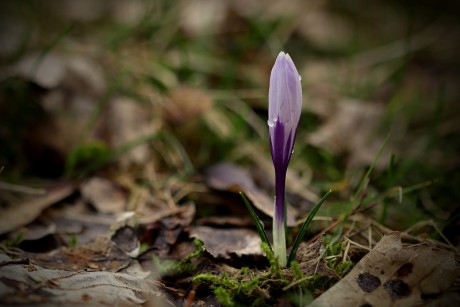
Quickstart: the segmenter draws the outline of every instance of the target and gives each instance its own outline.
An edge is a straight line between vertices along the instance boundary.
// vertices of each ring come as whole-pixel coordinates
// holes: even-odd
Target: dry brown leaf
[[[49,253],[40,254],[30,253],[24,253],[24,257],[27,257],[33,263],[39,265],[44,268],[51,269],[55,269],[71,271],[87,270],[98,271],[105,271],[116,272],[129,266],[131,262],[131,258],[119,248],[115,243],[105,236],[94,238],[92,242],[73,248],[62,248]]]
[[[41,214],[43,210],[71,195],[75,191],[75,187],[71,184],[63,184],[48,191],[45,196],[36,196],[21,203],[10,206],[0,212],[0,234],[3,234],[25,225],[33,221]]]
[[[50,52],[46,57],[40,59],[40,54],[30,54],[24,57],[15,65],[3,70],[2,73],[2,77],[17,76],[21,76],[32,81],[40,86],[44,88],[53,88],[59,85],[65,77],[66,70],[65,61],[61,56]]]
[[[350,41],[353,34],[352,28],[349,21],[337,14],[335,14],[322,7],[317,9],[309,10],[308,14],[300,15],[298,29],[299,33],[303,36],[315,46],[319,48],[329,49],[334,48],[339,48],[345,46]]]
[[[229,1],[231,8],[230,10],[243,16],[249,16],[253,18],[257,15],[257,18],[265,18],[270,19],[283,17],[284,18],[292,18],[292,16],[297,14],[300,12],[308,11],[309,5],[304,5],[309,3],[301,0],[279,1],[274,0],[258,1],[232,0],[234,1]]]
[[[66,203],[62,205],[46,209],[35,221],[25,226],[16,229],[8,234],[9,240],[22,239],[18,247],[25,251],[38,253],[50,251],[61,246],[73,246],[76,244],[85,244],[90,242],[96,237],[107,234],[109,230],[114,227],[114,215],[96,212],[82,201],[78,201],[74,204]]]
[[[205,250],[209,252],[212,256],[217,258],[220,257],[227,259],[229,259],[233,253],[238,256],[249,255],[262,255],[261,244],[261,240],[257,232],[247,229],[220,229],[203,226],[191,227],[190,236],[198,239],[204,242]]]
[[[227,114],[221,110],[216,108],[212,108],[207,112],[205,113],[203,118],[210,131],[211,131],[219,137],[223,139],[227,139],[233,137],[233,131],[232,124],[231,120]]]
[[[187,33],[196,36],[205,35],[210,32],[216,31],[221,25],[223,21],[227,7],[227,1],[199,0],[193,0],[191,1],[186,1],[181,7],[182,11],[180,21],[181,25]]]
[[[321,239],[318,239],[309,244],[302,242],[299,246],[296,255],[296,260],[299,264],[300,270],[306,275],[312,276],[310,275],[320,274],[334,278],[338,278],[337,274],[332,270],[328,268],[325,259],[321,255],[322,243]]]
[[[197,88],[185,87],[178,87],[171,92],[170,97],[169,103],[165,105],[166,111],[167,109],[168,120],[174,123],[178,123],[186,121],[192,119],[210,109],[212,105],[212,100],[209,94],[203,90]]]
[[[241,191],[251,200],[255,207],[267,215],[273,218],[274,212],[274,203],[273,198],[269,197],[266,193],[259,189],[258,189],[248,171],[234,164],[225,162],[214,165],[208,169],[207,168],[206,175],[207,184],[214,189],[231,191],[235,193]],[[289,205],[287,206],[287,225],[291,227],[297,225],[297,220],[296,218],[298,214],[295,208]]]
[[[192,202],[188,202],[178,207],[162,209],[147,207],[143,209],[142,215],[139,219],[138,222],[143,225],[153,224],[160,221],[166,225],[172,225],[172,227],[181,227],[189,225],[193,219],[195,215],[196,211],[196,205]]]
[[[7,305],[24,304],[28,305],[65,306],[83,305],[90,306],[126,306],[139,305],[145,302],[145,298],[150,295],[163,296],[155,287],[155,282],[150,275],[150,272],[143,271],[138,263],[134,262],[127,268],[119,272],[97,272],[77,271],[72,272],[56,269],[48,269],[37,265],[5,264],[13,261],[10,257],[0,253],[0,261],[2,265],[0,269],[0,303]]]
[[[21,245],[25,241],[34,241],[42,239],[48,236],[56,233],[56,224],[52,223],[45,225],[39,225],[32,223],[26,227],[22,227],[16,231],[10,232],[10,238],[17,238],[22,236],[21,241]],[[22,248],[22,246],[19,247]]]
[[[377,104],[367,104],[363,102],[348,100],[344,100],[337,104],[330,112],[325,122],[318,130],[311,134],[308,139],[311,144],[325,148],[337,155],[345,153],[350,153],[351,160],[349,165],[358,166],[368,165],[373,162],[380,148],[384,142],[383,138],[375,134],[384,114],[383,107]],[[387,157],[385,156],[378,161],[378,166],[387,165]]]
[[[110,133],[111,146],[115,147],[119,147],[129,142],[154,133],[155,131],[153,124],[152,126],[151,105],[143,105],[133,99],[125,97],[119,97],[112,100],[109,106],[107,121],[107,128]],[[146,143],[137,146],[119,158],[121,165],[125,167],[133,163],[140,164],[146,163],[146,162],[150,157],[150,152],[148,144]]]
[[[88,119],[94,113],[101,95],[105,92],[106,84],[100,65],[88,57],[75,55],[70,56],[51,51],[44,56],[36,53],[27,54],[15,64],[4,68],[0,70],[0,79],[4,78],[20,76],[44,89],[40,93],[38,100],[40,105],[47,115],[43,117],[36,117],[32,124],[26,128],[27,131],[23,142],[27,146],[25,152],[34,167],[51,164],[50,169],[61,170],[53,176],[61,175],[65,157],[78,144],[83,133],[87,127]],[[99,118],[92,129],[88,131],[91,138],[98,138],[101,134],[101,124]]]
[[[311,186],[311,181],[313,176],[313,172],[310,167],[302,163],[295,163],[300,160],[295,161],[291,161],[293,167],[288,169],[286,176],[286,184],[287,192],[296,194],[308,202],[315,203],[319,201],[319,198],[316,191]],[[267,149],[249,142],[240,145],[237,151],[238,155],[246,156],[252,160],[260,171],[258,175],[258,181],[267,186],[273,185],[275,181],[275,175],[273,169],[273,164],[272,159],[268,156],[259,154]],[[305,213],[303,209],[301,213],[300,210],[296,215],[301,215]],[[296,152],[295,155],[303,155]],[[288,211],[290,206],[288,203]]]
[[[105,2],[110,6],[110,10],[112,14],[115,21],[124,25],[130,25],[132,26],[139,23],[145,15],[145,11],[149,9],[148,8],[149,3],[144,1],[134,0],[124,0],[120,1],[113,1]]]
[[[88,22],[94,21],[103,16],[107,13],[107,4],[103,1],[99,2],[95,2],[90,0],[74,1],[60,1],[54,4],[53,10],[56,10],[57,13],[62,16],[67,20],[71,21]]]
[[[33,82],[46,89],[55,89],[60,86],[66,88],[66,90],[74,90],[76,94],[82,94],[99,95],[104,91],[106,86],[100,66],[86,57],[72,56],[73,57],[66,56],[56,53],[50,52],[44,57],[40,54],[34,53],[28,54],[21,59],[18,63],[2,70],[0,74],[0,78],[15,76],[21,76]],[[73,108],[83,108],[75,100]],[[68,104],[68,99],[64,99],[61,105]],[[77,92],[81,89],[81,93]]]
[[[139,253],[140,247],[140,243],[137,237],[137,229],[130,226],[123,226],[116,230],[114,234],[111,236],[111,240],[127,255],[131,257],[137,257]]]
[[[400,232],[391,232],[383,237],[377,244],[354,268],[348,275],[313,302],[311,306],[420,306],[430,304],[434,306],[455,306],[460,304],[460,295],[446,292],[460,275],[460,267],[456,262],[454,253],[436,248],[427,244],[412,246],[402,246]]]
[[[196,208],[194,202],[188,202],[179,207],[178,207],[173,210],[168,210],[163,213],[159,212],[154,216],[146,216],[140,219],[140,223],[145,225],[149,231],[157,230],[158,234],[155,239],[153,245],[158,251],[157,255],[160,257],[165,257],[169,254],[170,250],[177,242],[185,227],[187,227],[192,221],[196,212]]]
[[[71,245],[73,240],[79,244],[85,244],[90,242],[96,237],[107,234],[114,222],[115,217],[110,214],[96,212],[81,200],[76,203],[71,205],[70,204],[57,208],[50,208],[43,213],[43,217],[46,222],[55,226],[55,232],[59,237],[62,243],[66,242],[67,245]],[[29,227],[24,230],[26,235],[30,232]]]
[[[122,192],[120,188],[116,186],[113,182],[105,178],[97,177],[93,177],[81,185],[80,190],[84,199],[90,202],[99,212],[106,213],[119,213],[124,211],[127,202],[126,195]]]

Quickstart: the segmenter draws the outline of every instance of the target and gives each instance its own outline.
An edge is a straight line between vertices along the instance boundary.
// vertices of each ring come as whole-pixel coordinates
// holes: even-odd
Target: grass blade
[[[333,190],[329,190],[316,205],[312,211],[310,213],[308,217],[301,227],[301,228],[292,246],[292,248],[288,258],[287,265],[288,266],[294,259],[298,248],[303,239],[304,236],[311,222],[319,209],[332,191]]]
[[[257,230],[261,239],[263,243],[265,243],[272,249],[269,241],[266,234],[263,226],[261,222],[256,213],[252,207],[249,201],[246,197],[243,192],[240,191],[239,193],[243,199],[244,202],[249,212],[252,219],[256,225]]]
[[[389,132],[386,137],[375,158],[369,168],[360,182],[358,188],[353,196],[352,201],[352,202],[357,204],[354,206],[353,210],[357,210],[361,205],[361,200],[360,196],[361,196],[369,180],[370,176],[374,169],[376,164],[380,158],[383,152],[384,148],[385,148],[390,136]]]

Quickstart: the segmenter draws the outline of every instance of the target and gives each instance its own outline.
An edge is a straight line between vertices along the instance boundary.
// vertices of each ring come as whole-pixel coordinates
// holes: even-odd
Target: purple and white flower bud
[[[293,62],[290,56],[284,52],[280,52],[271,71],[269,91],[269,106],[268,111],[269,115],[268,120],[271,153],[275,171],[275,211],[273,223],[273,239],[274,253],[282,266],[286,266],[286,240],[285,236],[286,220],[285,191],[285,181],[287,169],[292,153],[302,106],[302,90],[300,81],[301,79]]]

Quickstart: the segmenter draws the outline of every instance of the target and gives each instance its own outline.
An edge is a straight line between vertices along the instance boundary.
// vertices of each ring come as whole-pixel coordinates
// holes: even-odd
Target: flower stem
[[[286,217],[285,194],[285,183],[286,171],[279,172],[278,170],[275,175],[275,212],[273,222],[273,248],[275,257],[277,257],[279,262],[281,266],[286,266],[287,259],[286,256],[286,237],[285,233],[286,227]]]

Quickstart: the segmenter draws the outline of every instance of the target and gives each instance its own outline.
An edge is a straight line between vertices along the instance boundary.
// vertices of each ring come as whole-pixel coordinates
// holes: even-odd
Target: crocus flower
[[[286,266],[286,240],[285,236],[286,220],[285,191],[285,181],[287,169],[293,150],[294,143],[301,112],[302,102],[302,91],[299,74],[290,56],[284,52],[280,52],[271,71],[269,91],[269,106],[268,110],[269,116],[268,121],[271,153],[275,172],[275,212],[273,222],[273,248],[275,256],[278,257],[280,265]]]

